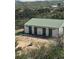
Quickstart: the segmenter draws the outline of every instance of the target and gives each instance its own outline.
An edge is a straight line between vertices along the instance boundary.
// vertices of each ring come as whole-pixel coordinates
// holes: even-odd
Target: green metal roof
[[[36,18],[32,18],[32,19],[25,23],[25,25],[29,26],[33,26],[44,27],[57,28],[61,27],[64,23],[64,20],[58,19],[48,19]]]

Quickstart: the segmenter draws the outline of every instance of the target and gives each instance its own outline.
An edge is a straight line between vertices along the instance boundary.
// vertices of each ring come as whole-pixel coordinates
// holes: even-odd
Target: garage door
[[[37,27],[34,27],[34,34],[37,35]]]
[[[49,37],[52,37],[52,29],[49,29]]]
[[[32,34],[32,28],[33,27],[29,26],[29,34]]]
[[[43,33],[43,36],[46,36],[46,28],[43,28],[43,32],[42,30]]]

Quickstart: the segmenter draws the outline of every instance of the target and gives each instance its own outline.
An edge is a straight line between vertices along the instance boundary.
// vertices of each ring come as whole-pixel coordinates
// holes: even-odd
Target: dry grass
[[[17,42],[16,47],[15,54],[16,52],[16,58],[14,59],[64,59],[64,58],[63,54],[64,56],[63,52],[64,54],[63,45],[62,47],[63,43],[62,45],[63,41],[63,37],[58,39],[52,38],[49,39],[47,38],[48,39],[39,37],[27,35],[25,36],[19,35],[17,36],[16,37],[16,44]]]
[[[45,47],[43,48],[48,49],[50,46],[51,45],[55,46],[56,44],[56,42],[52,40],[48,40],[40,38],[33,37],[23,36],[16,36],[16,40],[17,44],[16,49],[21,48],[21,50],[16,53],[19,53],[19,55],[23,54],[27,54],[29,52],[34,52],[32,51],[37,50],[41,48],[41,47]]]

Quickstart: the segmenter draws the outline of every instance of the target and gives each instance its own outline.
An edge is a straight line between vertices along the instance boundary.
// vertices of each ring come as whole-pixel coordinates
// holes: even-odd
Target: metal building
[[[64,31],[64,21],[60,19],[46,19],[36,18],[32,18],[32,19],[25,23],[24,26],[25,33],[30,34],[39,35],[53,37],[58,37],[62,35],[63,35]]]

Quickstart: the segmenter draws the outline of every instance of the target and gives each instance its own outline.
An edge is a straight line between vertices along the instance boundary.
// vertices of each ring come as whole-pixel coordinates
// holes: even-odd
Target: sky
[[[23,1],[21,2],[30,1],[49,1],[47,0],[16,0],[19,1]]]
[[[44,0],[18,0],[21,1],[46,1]]]

